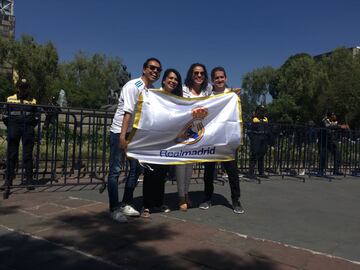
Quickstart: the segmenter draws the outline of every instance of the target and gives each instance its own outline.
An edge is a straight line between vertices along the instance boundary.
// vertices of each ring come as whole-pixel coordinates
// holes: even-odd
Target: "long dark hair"
[[[178,84],[176,88],[171,92],[173,94],[181,97],[183,96],[182,87],[182,79],[180,74],[176,69],[170,68],[164,72],[164,74],[162,80],[162,87],[164,87],[164,82],[167,76],[172,72],[176,75],[178,80]]]
[[[193,63],[188,70],[187,75],[185,81],[185,85],[190,88],[191,87],[192,87],[194,83],[192,77],[194,68],[199,66],[203,68],[205,73],[204,75],[205,75],[204,81],[201,85],[201,90],[205,90],[207,88],[208,84],[208,75],[207,70],[205,66],[205,65],[198,63]]]

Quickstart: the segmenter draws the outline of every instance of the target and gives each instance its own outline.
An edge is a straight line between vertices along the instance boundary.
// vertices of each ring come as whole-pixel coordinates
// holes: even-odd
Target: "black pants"
[[[143,187],[143,207],[146,208],[159,207],[163,204],[165,188],[165,177],[167,173],[169,166],[164,165],[152,164],[148,164],[153,170],[146,168],[144,172]]]
[[[257,162],[259,175],[264,175],[264,157],[267,151],[267,140],[263,135],[261,136],[253,136],[256,138],[251,139],[250,144],[250,165],[249,174],[255,174],[255,166]]]
[[[338,148],[336,142],[331,141],[323,142],[321,141],[319,144],[320,160],[319,167],[319,171],[320,173],[324,173],[324,171],[326,168],[326,161],[327,153],[330,152],[333,156],[334,161],[334,165],[333,172],[335,173],[339,172],[340,162],[341,162],[339,156],[338,152]]]
[[[238,172],[237,168],[236,163],[235,161],[229,161],[227,162],[222,162],[222,166],[223,166],[228,176],[231,193],[232,202],[236,202],[239,200],[240,196],[240,188]],[[209,162],[211,163],[206,163],[204,164],[205,168],[204,177],[204,185],[205,201],[210,200],[214,192],[214,181],[215,167],[216,163],[214,162]]]
[[[7,150],[7,160],[6,181],[5,179],[7,185],[12,185],[12,181],[15,176],[15,169],[18,158],[19,150],[20,139],[21,139],[23,148],[23,161],[25,172],[25,176],[26,182],[31,183],[33,176],[33,159],[32,157],[35,137],[34,126],[23,122],[9,122],[7,128],[7,139],[8,143]]]

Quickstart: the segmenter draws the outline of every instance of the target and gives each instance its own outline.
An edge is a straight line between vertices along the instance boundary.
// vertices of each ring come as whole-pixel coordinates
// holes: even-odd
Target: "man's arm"
[[[130,112],[125,112],[122,125],[120,136],[120,148],[124,150],[125,151],[127,150],[127,146],[126,135],[128,128],[129,124],[132,114],[128,113]]]

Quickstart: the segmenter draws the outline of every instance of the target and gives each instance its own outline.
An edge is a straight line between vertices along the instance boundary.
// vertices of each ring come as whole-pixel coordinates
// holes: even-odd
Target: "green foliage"
[[[75,55],[74,60],[60,65],[59,79],[54,83],[53,92],[60,88],[65,89],[69,103],[74,107],[98,108],[105,104],[108,92],[109,89],[118,90],[129,80],[129,75],[124,68],[120,59],[118,58],[109,58],[104,55],[96,54],[90,57],[81,52]]]
[[[18,41],[14,40],[10,40],[0,39],[0,64],[7,63],[16,70],[20,78],[26,78],[32,86],[33,94],[40,104],[48,104],[49,99],[53,96],[57,97],[61,89],[65,90],[69,106],[87,108],[98,108],[107,103],[107,97],[109,89],[116,91],[120,91],[121,87],[130,79],[130,75],[119,58],[111,58],[104,55],[96,54],[89,56],[82,52],[77,53],[72,61],[63,63],[59,63],[57,50],[54,45],[50,42],[43,44],[38,44],[33,37],[24,34]],[[11,78],[4,77],[0,76],[0,97],[2,101],[12,92],[11,82]]]
[[[243,79],[243,83],[242,88],[247,93],[251,93],[251,102],[263,102],[266,95],[270,93],[270,94],[274,95],[273,99],[276,94],[274,90],[277,75],[275,70],[271,67],[267,66],[262,68],[257,69],[245,75]]]
[[[360,128],[360,53],[354,56],[351,51],[345,48],[337,48],[330,54],[319,59],[315,59],[307,54],[299,54],[289,57],[279,69],[269,69],[267,66],[261,69],[257,69],[245,75],[243,82],[243,88],[247,96],[247,100],[257,104],[261,102],[259,96],[268,94],[272,95],[273,100],[268,107],[271,122],[302,123],[306,123],[311,120],[319,123],[327,111],[334,111],[341,122],[348,122],[352,128]]]
[[[12,45],[13,41],[11,40],[6,39],[1,36],[0,37],[0,65],[2,65],[8,61],[9,61],[10,57],[10,49]]]
[[[326,93],[322,98],[323,103],[321,105],[324,111],[334,111],[339,117],[340,115],[342,121],[348,122],[352,126],[360,128],[359,118],[360,112],[360,53],[354,57],[350,51],[344,48],[338,48],[330,56],[323,58],[321,62],[323,69],[327,71],[329,86]]]
[[[277,76],[276,70],[271,67],[263,67],[255,70],[249,73],[244,76],[242,86],[243,92],[241,96],[243,113],[243,117],[245,121],[251,120],[252,113],[255,109],[258,103],[265,104],[269,94],[273,96],[273,97],[277,95],[275,87]]]
[[[318,101],[319,96],[323,93],[324,86],[328,84],[326,76],[321,71],[318,64],[310,55],[304,54],[297,54],[299,55],[292,56],[279,68],[279,79],[277,85],[277,90],[280,94],[278,98],[282,99],[292,97],[295,106],[299,107],[298,113],[299,114],[292,118],[293,123],[294,121],[305,123],[314,118],[312,117],[321,117],[321,115],[314,115]]]
[[[7,97],[12,94],[13,91],[13,87],[12,82],[10,77],[5,74],[0,74],[0,99],[1,101],[6,100]]]
[[[250,121],[253,113],[257,105],[256,100],[255,102],[247,92],[243,92],[242,94],[241,92],[241,96],[242,114],[243,120],[246,122]]]
[[[271,95],[273,99],[268,109],[271,122],[304,123],[312,120],[318,123],[327,111],[332,111],[336,113],[341,122],[346,122],[353,128],[360,128],[360,53],[354,56],[351,51],[345,48],[337,48],[330,54],[319,59],[315,59],[307,54],[299,54],[289,57],[281,67],[277,69],[268,66],[256,69],[244,76],[242,87],[244,91],[241,96],[244,119],[248,120],[257,104],[265,103]],[[111,58],[101,54],[87,55],[81,51],[69,62],[59,63],[57,50],[51,42],[39,44],[30,35],[24,35],[18,40],[8,40],[0,37],[0,65],[12,66],[18,73],[21,78],[25,78],[31,83],[34,95],[40,103],[47,104],[50,97],[57,96],[61,89],[65,90],[69,106],[87,108],[98,108],[105,105],[109,89],[120,91],[121,87],[131,78],[120,58]],[[2,101],[13,92],[12,77],[5,74],[0,74],[0,97]]]
[[[295,101],[293,97],[290,95],[283,93],[279,98],[274,100],[273,102],[269,104],[268,109],[268,113],[269,119],[273,122],[287,124],[292,124],[301,120],[299,118],[300,114],[300,110],[301,110],[300,106],[297,106]]]
[[[15,41],[10,51],[14,69],[18,72],[20,78],[26,78],[32,85],[33,94],[39,103],[45,103],[49,96],[47,89],[49,89],[52,83],[53,79],[57,77],[58,61],[58,57],[57,50],[51,42],[46,43],[45,45],[37,44],[32,36],[23,35],[19,41]]]
[[[7,68],[11,68],[10,62],[11,60],[10,53],[10,49],[13,45],[13,41],[12,40],[4,39],[4,38],[0,36],[0,69],[3,67]],[[2,101],[6,99],[6,97],[10,95],[13,91],[11,74],[8,74],[4,72],[3,72],[1,73],[0,74],[0,100]]]

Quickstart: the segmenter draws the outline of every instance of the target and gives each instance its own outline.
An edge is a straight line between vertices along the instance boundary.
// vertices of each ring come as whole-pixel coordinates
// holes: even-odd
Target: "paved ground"
[[[360,269],[360,211],[356,210],[360,202],[360,178],[345,177],[330,181],[317,178],[306,179],[305,183],[295,179],[273,178],[260,184],[241,182],[242,200],[246,213],[242,215],[233,214],[228,203],[229,195],[229,186],[216,185],[215,189],[214,206],[206,211],[195,208],[185,213],[175,210],[168,214],[153,214],[151,219],[134,218],[127,224],[117,224],[108,218],[107,207],[107,195],[88,188],[78,189],[58,189],[54,191],[38,189],[33,192],[15,191],[8,200],[0,200],[0,269],[256,269]],[[169,183],[166,187],[166,202],[176,210],[176,186]],[[201,202],[201,192],[203,184],[191,184],[193,203]],[[136,191],[135,203],[139,208],[141,204],[141,186]]]

